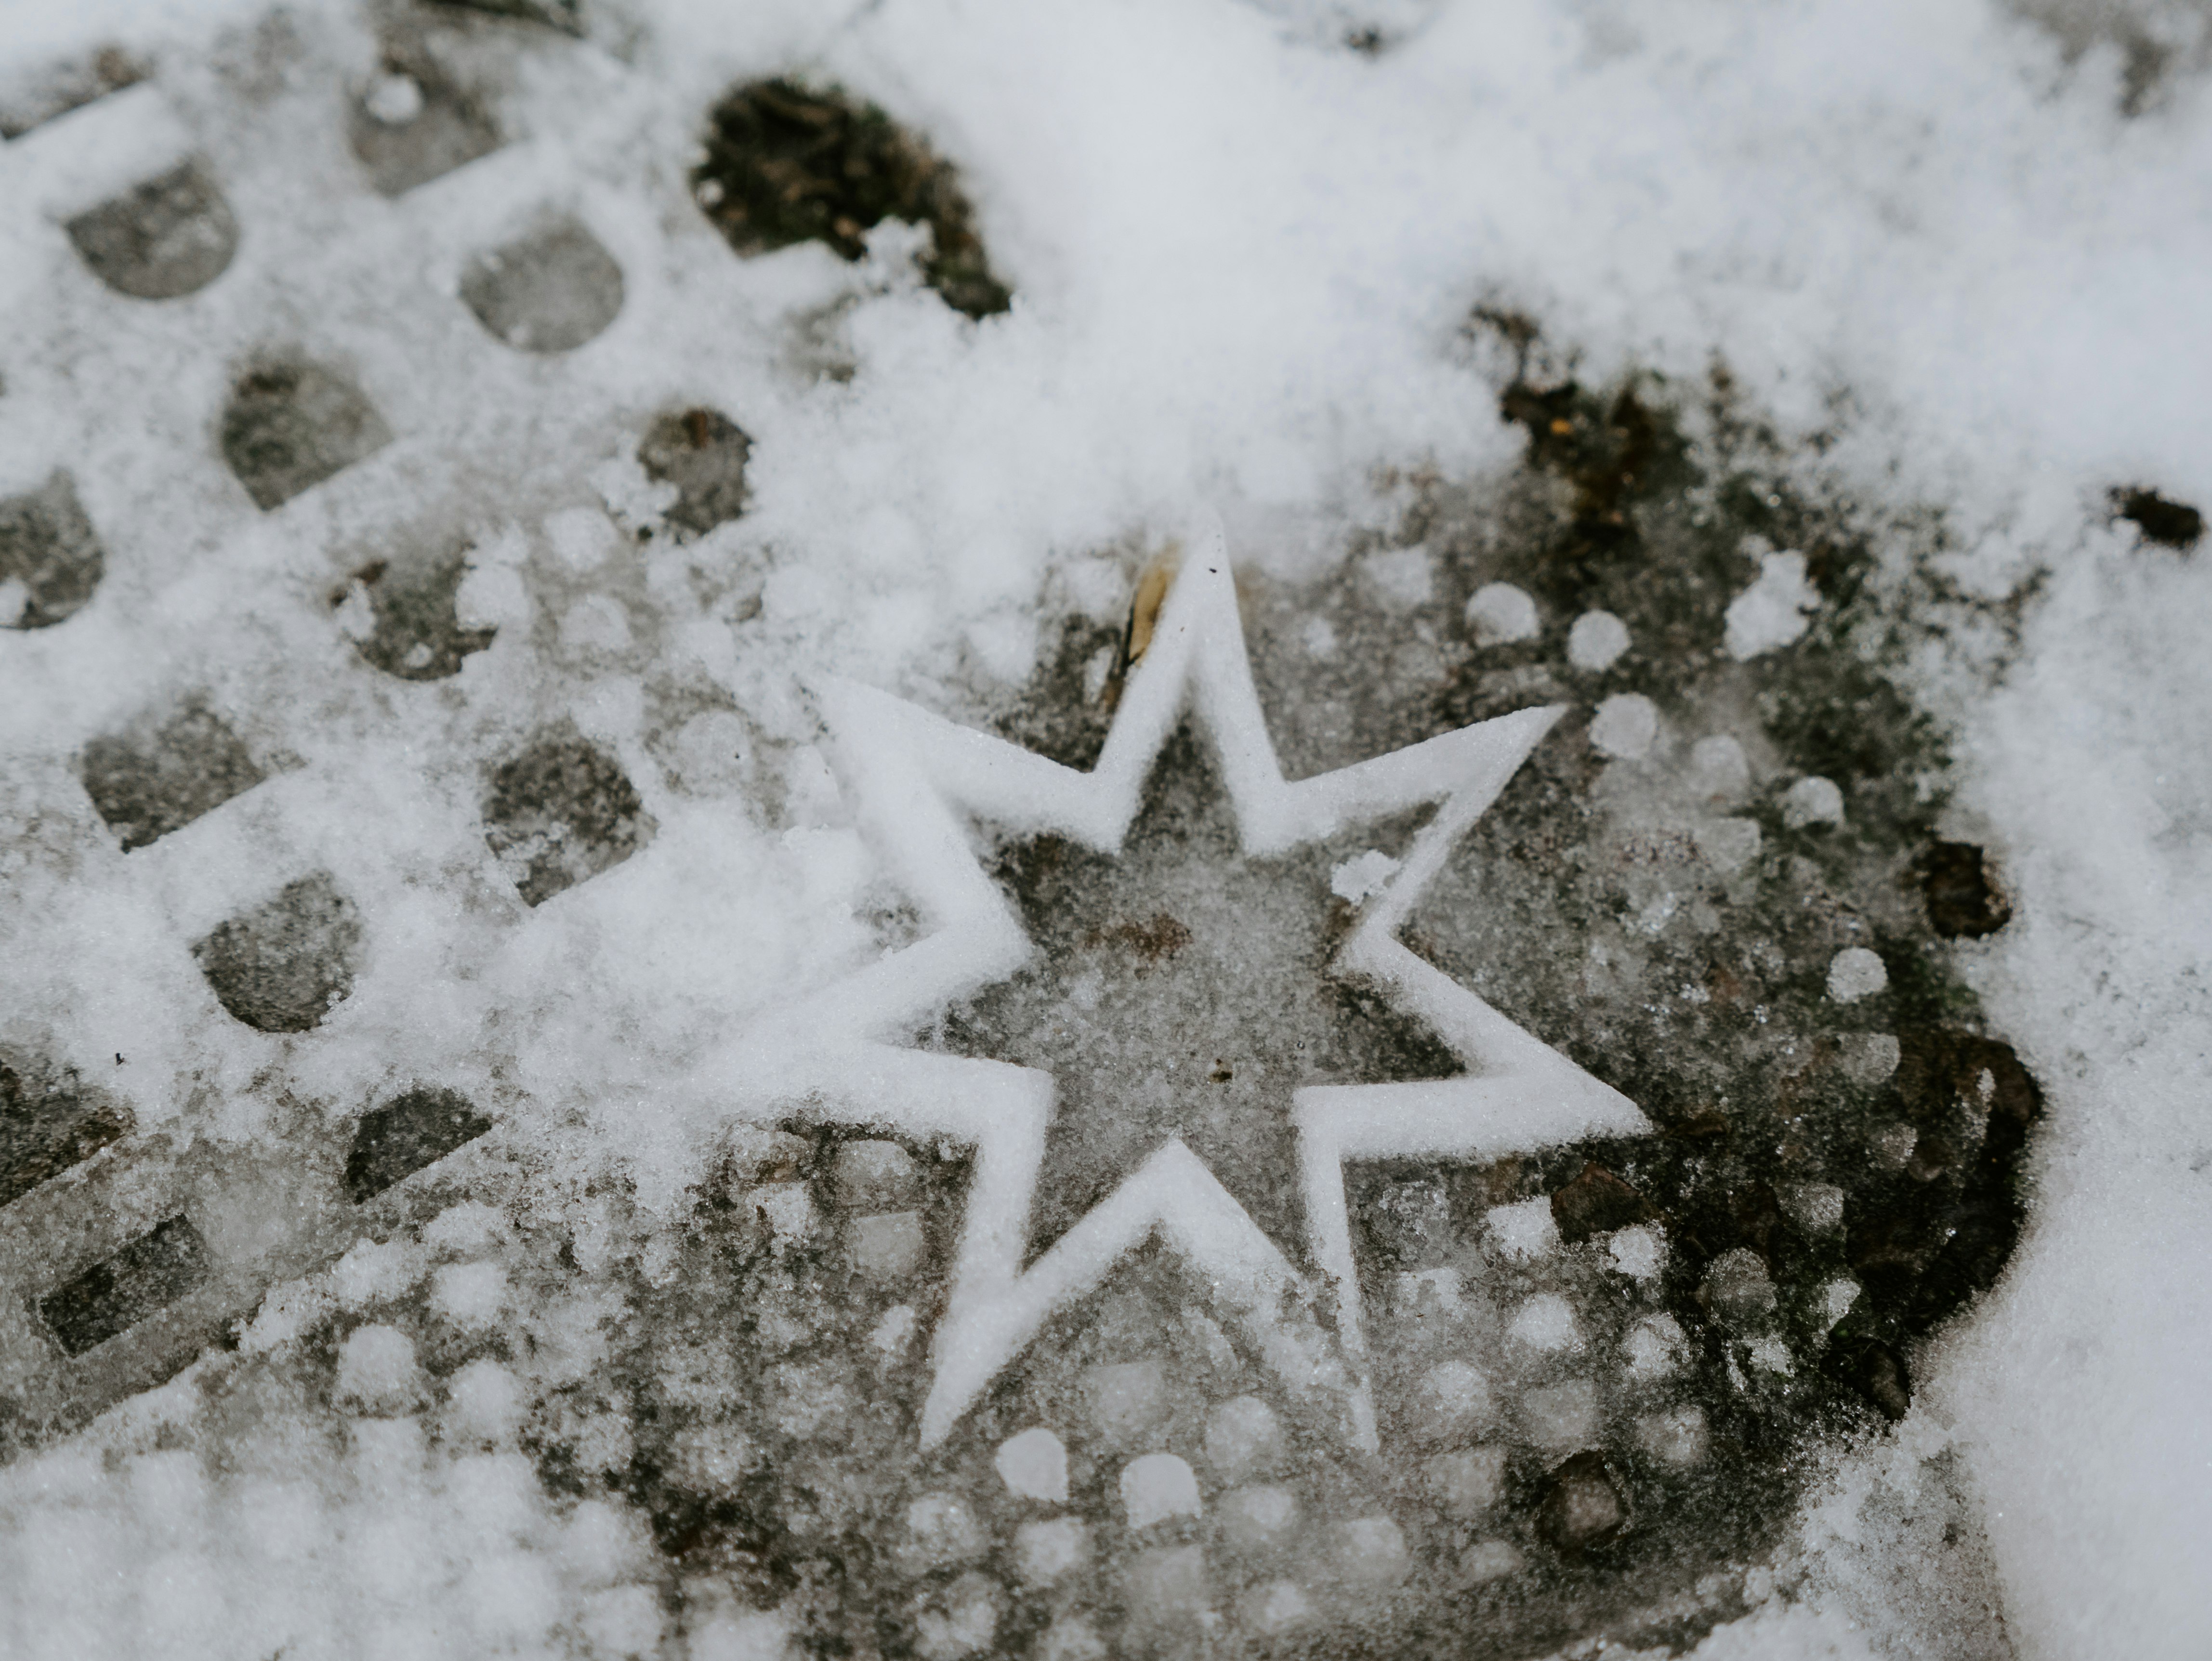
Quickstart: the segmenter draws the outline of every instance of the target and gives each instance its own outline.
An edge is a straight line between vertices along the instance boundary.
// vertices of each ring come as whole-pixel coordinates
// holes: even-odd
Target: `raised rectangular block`
[[[179,1216],[167,1220],[39,1301],[39,1314],[71,1357],[80,1355],[134,1326],[191,1293],[207,1280],[212,1264],[205,1241],[188,1219]]]

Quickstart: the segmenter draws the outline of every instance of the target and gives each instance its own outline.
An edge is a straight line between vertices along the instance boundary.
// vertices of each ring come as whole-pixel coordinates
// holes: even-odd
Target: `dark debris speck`
[[[1940,840],[1930,846],[1923,863],[1923,888],[1931,926],[1944,938],[1982,938],[2003,927],[2012,916],[2010,904],[1990,877],[1983,849],[1973,844]]]
[[[1571,1244],[1642,1221],[1653,1214],[1637,1189],[1595,1161],[1586,1163],[1574,1179],[1551,1195],[1551,1211],[1561,1238]]]
[[[2203,537],[2204,514],[2193,506],[2169,499],[2154,490],[2140,486],[2115,490],[2111,499],[2117,516],[2136,524],[2146,540],[2160,545],[2185,551],[2193,548]]]

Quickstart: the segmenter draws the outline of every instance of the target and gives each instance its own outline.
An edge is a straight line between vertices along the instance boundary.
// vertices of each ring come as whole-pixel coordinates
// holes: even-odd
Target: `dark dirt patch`
[[[1127,922],[1093,930],[1085,939],[1088,944],[1117,946],[1128,949],[1146,964],[1153,965],[1177,952],[1192,940],[1191,931],[1170,915],[1162,911],[1142,922]]]
[[[69,1355],[76,1356],[122,1333],[191,1293],[209,1277],[212,1257],[203,1238],[188,1219],[179,1216],[169,1220],[39,1302],[40,1314]]]
[[[46,1180],[78,1164],[128,1132],[131,1116],[120,1106],[84,1091],[78,1080],[64,1077],[39,1080],[0,1062],[0,1206],[5,1206]]]
[[[67,232],[87,266],[117,292],[139,299],[164,300],[191,294],[210,283],[228,268],[239,246],[240,227],[226,198],[204,161],[190,160],[67,222]]]
[[[1490,1208],[1547,1198],[1564,1246],[1526,1284],[1565,1286],[1592,1354],[1618,1354],[1627,1330],[1599,1331],[1600,1287],[1621,1284],[1603,1237],[1644,1223],[1665,1248],[1659,1279],[1626,1308],[1665,1311],[1686,1338],[1686,1365],[1650,1402],[1686,1410],[1710,1451],[1676,1464],[1642,1403],[1613,1407],[1592,1455],[1611,1486],[1562,1488],[1557,1463],[1513,1455],[1490,1529],[1527,1555],[1531,1577],[1439,1616],[1436,1649],[1534,1653],[1771,1545],[1794,1506],[1799,1454],[1840,1428],[1896,1417],[1910,1402],[1911,1347],[1994,1281],[2018,1236],[2021,1155],[2039,1107],[2032,1078],[1982,1019],[1924,904],[1924,873],[1951,862],[1936,832],[1950,764],[1943,733],[1900,688],[1901,617],[1942,619],[1957,597],[1912,589],[1912,609],[1875,584],[1880,538],[1940,546],[1941,525],[1896,526],[1811,484],[1717,374],[1705,423],[1685,422],[1686,389],[1641,376],[1607,387],[1516,381],[1500,412],[1529,435],[1525,466],[1504,485],[1405,478],[1415,505],[1399,526],[1352,551],[1426,551],[1435,594],[1411,608],[1352,574],[1294,590],[1248,569],[1238,581],[1256,681],[1287,775],[1299,778],[1535,703],[1576,707],[1474,828],[1407,926],[1406,943],[1643,1107],[1659,1134],[1478,1165],[1416,1159],[1351,1165],[1345,1174],[1387,1442],[1422,1366],[1451,1349],[1449,1305],[1406,1282],[1456,1272],[1462,1290],[1522,1273],[1482,1245]],[[1094,759],[1110,709],[1094,672],[1113,636],[1075,620],[1000,730],[1079,767]],[[1757,574],[1759,550],[1802,550],[1821,607],[1797,644],[1743,664],[1723,649],[1725,608]],[[1615,767],[1591,748],[1581,721],[1613,692],[1640,692],[1659,707],[1662,743],[1647,764]],[[1510,581],[1537,601],[1540,635],[1510,643],[1477,640],[1463,611],[1476,587]],[[1066,952],[1032,899],[1066,882],[1039,845],[1000,869],[1048,958]],[[1569,625],[1587,610],[1613,611],[1629,630],[1630,650],[1601,672],[1566,659]],[[1871,946],[1888,967],[1887,989],[1846,1006],[1826,994],[1826,966],[1845,946]],[[1741,738],[1747,769],[1739,784],[1692,783],[1691,743],[1714,733]],[[1783,796],[1809,775],[1832,782],[1845,803],[1840,824],[1788,823]],[[1723,879],[1695,833],[1723,816],[1758,836]],[[1937,901],[1942,923],[1996,926],[2003,901],[1969,887]],[[1733,1252],[1746,1297],[1711,1297],[1715,1265]],[[1793,1371],[1760,1370],[1757,1342],[1785,1346]]]
[[[647,842],[655,826],[615,756],[571,733],[542,738],[494,772],[483,809],[487,843],[505,866],[520,870],[515,880],[525,902],[533,907],[629,858]]]
[[[2018,1155],[2037,1109],[2034,1086],[2007,1045],[1976,1032],[1978,1009],[1936,940],[1990,933],[2009,915],[1978,850],[1936,836],[1949,762],[1942,735],[1893,680],[1869,578],[1875,558],[1868,520],[1847,502],[1808,501],[1771,442],[1717,376],[1705,440],[1686,438],[1672,395],[1649,381],[1603,389],[1514,381],[1500,412],[1530,435],[1523,483],[1480,505],[1437,490],[1402,534],[1439,551],[1441,628],[1480,582],[1519,583],[1553,621],[1540,641],[1502,648],[1472,646],[1425,721],[1358,710],[1359,755],[1533,701],[1642,691],[1686,739],[1718,727],[1767,748],[1771,780],[1724,811],[1759,826],[1757,850],[1700,923],[1623,930],[1619,921],[1646,903],[1635,853],[1593,842],[1586,802],[1600,764],[1569,732],[1540,747],[1416,912],[1410,943],[1641,1105],[1667,1134],[1641,1147],[1560,1150],[1534,1160],[1565,1235],[1617,1179],[1662,1222],[1671,1249],[1668,1301],[1692,1329],[1709,1326],[1693,1295],[1706,1265],[1737,1247],[1755,1251],[1782,1291],[1779,1327],[1793,1348],[1901,1351],[1991,1282],[2018,1231]],[[1725,608],[1756,569],[1747,546],[1802,549],[1823,604],[1803,640],[1744,665],[1720,651]],[[1565,624],[1586,609],[1610,610],[1627,624],[1632,649],[1600,677],[1559,661]],[[1839,948],[1872,946],[1890,968],[1887,989],[1846,1010],[1826,995],[1824,968]],[[1776,800],[1792,779],[1817,774],[1841,788],[1848,812],[1837,830],[1787,827]],[[1845,1195],[1843,1238],[1802,1227],[1779,1198],[1816,1182]],[[1634,958],[1642,990],[1612,994],[1591,981],[1593,940]],[[1844,1365],[1828,1372],[1879,1411],[1907,1383],[1894,1373]],[[1832,1335],[1814,1291],[1847,1272],[1865,1293]],[[1893,1036],[1904,1057],[1893,1077],[1845,1061],[1866,1032]],[[1911,1147],[1891,1168],[1869,1151],[1902,1124]],[[1795,1384],[1758,1411],[1816,1407]],[[1533,337],[1492,320],[1528,363]],[[1741,1419],[1729,1433],[1781,1445]],[[1671,884],[1698,881],[1694,852]],[[1462,1215],[1496,1201],[1470,1190]]]
[[[193,703],[163,723],[95,739],[88,743],[80,766],[81,778],[101,818],[119,835],[124,851],[147,845],[261,782],[265,776],[230,728],[206,708]]]
[[[51,626],[72,616],[88,601],[104,574],[104,551],[78,499],[72,477],[65,471],[56,471],[39,490],[0,500],[0,583],[11,580],[22,583],[26,593],[20,610],[13,619],[0,619],[0,625],[27,630]]]
[[[696,407],[660,415],[647,429],[636,452],[641,466],[653,480],[677,484],[680,495],[665,515],[670,524],[699,535],[743,514],[748,499],[744,472],[751,443],[750,437],[726,417],[711,408]]]
[[[363,657],[376,667],[405,680],[433,680],[458,674],[466,656],[488,648],[496,631],[464,629],[456,619],[455,594],[467,570],[465,545],[430,555],[373,563],[355,574],[369,593],[374,618],[374,631],[358,647]]]
[[[390,429],[356,383],[332,368],[305,362],[276,362],[250,370],[239,379],[222,421],[221,446],[224,458],[258,507],[269,511],[382,448],[393,437]]]
[[[343,1182],[349,1199],[361,1204],[489,1131],[492,1123],[459,1093],[446,1089],[415,1088],[363,1116],[349,1147]]]
[[[1923,860],[1923,888],[1931,926],[1945,938],[1980,938],[1995,932],[2011,919],[2011,905],[1991,879],[1982,848],[1966,843],[1939,840],[1931,844]]]
[[[319,1025],[331,1007],[349,995],[357,969],[362,930],[357,910],[327,875],[319,874],[290,883],[274,897],[225,922],[192,947],[207,981],[227,1011],[238,1020],[266,1032],[302,1032]]]
[[[822,241],[849,262],[862,257],[864,233],[887,218],[928,225],[934,246],[924,266],[927,281],[956,309],[976,319],[1008,309],[1011,292],[990,271],[969,203],[951,166],[874,105],[853,100],[837,88],[817,88],[781,77],[736,88],[712,113],[706,140],[707,157],[692,173],[696,200],[738,254],[750,256],[808,240]]]
[[[596,338],[615,320],[623,304],[624,283],[620,265],[586,228],[574,220],[562,219],[545,224],[474,259],[461,277],[460,296],[489,332],[514,350],[548,355],[572,350]]]
[[[2111,498],[2116,515],[2136,525],[2145,539],[2160,545],[2185,551],[2195,547],[2204,533],[2204,519],[2201,511],[2192,506],[2169,499],[2148,487],[2130,487],[2114,490]]]

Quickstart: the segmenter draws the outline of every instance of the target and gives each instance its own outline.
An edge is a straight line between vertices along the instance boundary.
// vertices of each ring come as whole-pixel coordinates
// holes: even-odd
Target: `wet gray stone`
[[[264,1032],[300,1032],[312,1030],[350,993],[358,964],[362,930],[356,908],[325,873],[293,881],[271,899],[223,922],[192,947],[203,973],[225,1009],[236,1019]]]
[[[167,721],[93,739],[86,746],[80,766],[82,782],[101,818],[118,834],[125,851],[149,844],[262,782],[265,776],[228,726],[204,706],[191,703]]]
[[[240,241],[240,227],[226,197],[204,163],[194,158],[70,221],[65,229],[86,265],[113,290],[137,299],[162,300],[180,297],[203,289],[228,270]]]
[[[733,422],[713,409],[696,407],[661,415],[648,429],[638,448],[638,460],[651,478],[678,486],[679,496],[665,515],[671,525],[701,534],[743,514],[748,497],[745,472],[751,440]]]
[[[39,1313],[68,1354],[77,1356],[118,1335],[190,1293],[209,1278],[211,1257],[204,1238],[187,1218],[173,1217],[40,1301]]]
[[[542,738],[495,771],[484,806],[487,843],[503,864],[516,871],[516,885],[526,904],[535,906],[629,858],[648,839],[654,824],[617,759],[606,751],[573,733]]]
[[[550,355],[574,350],[597,337],[616,319],[623,302],[624,285],[621,267],[591,233],[574,220],[560,219],[479,256],[462,275],[460,297],[491,334],[515,350]]]
[[[0,616],[0,626],[29,630],[51,626],[72,616],[89,601],[104,573],[104,553],[99,538],[79,502],[71,474],[58,470],[36,490],[0,499],[0,583],[19,582],[25,592],[13,617]]]
[[[361,1204],[488,1132],[492,1123],[460,1094],[447,1089],[420,1087],[410,1090],[363,1116],[350,1145],[343,1182],[349,1199]]]
[[[240,376],[222,417],[220,444],[226,460],[259,508],[270,510],[380,449],[393,437],[385,421],[354,382],[330,368],[302,361],[270,362]]]
[[[374,632],[359,644],[362,655],[376,667],[405,680],[433,680],[457,674],[466,657],[489,646],[495,630],[464,629],[457,620],[455,593],[466,572],[466,548],[454,547],[435,552],[373,563],[356,574],[369,593],[374,617]]]
[[[85,1090],[77,1081],[65,1079],[39,1080],[0,1062],[0,1207],[5,1206],[122,1136],[131,1127],[130,1115],[120,1106]]]
[[[348,131],[350,145],[379,193],[396,197],[493,152],[504,142],[495,118],[477,96],[447,76],[427,52],[387,52],[382,70],[349,100]]]

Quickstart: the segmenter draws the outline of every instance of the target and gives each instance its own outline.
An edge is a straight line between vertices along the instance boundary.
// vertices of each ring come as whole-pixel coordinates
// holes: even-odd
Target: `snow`
[[[1640,1225],[1615,1231],[1607,1244],[1607,1250],[1615,1266],[1623,1273],[1638,1281],[1656,1281],[1663,1265],[1665,1256],[1664,1244],[1657,1229]]]
[[[1841,791],[1832,781],[1815,776],[1808,776],[1792,785],[1784,798],[1784,824],[1792,830],[1813,825],[1839,825],[1844,820],[1844,807]]]
[[[1806,557],[1801,551],[1767,552],[1759,556],[1760,575],[1728,606],[1725,616],[1725,646],[1731,656],[1746,661],[1792,643],[1803,636],[1819,604],[1819,593],[1808,580]]]
[[[1702,1461],[1707,1447],[1708,1432],[1702,1411],[1693,1405],[1639,1418],[1636,1427],[1638,1442],[1656,1458],[1678,1469],[1691,1469]]]
[[[1577,668],[1598,673],[1610,668],[1628,649],[1632,641],[1626,625],[1620,618],[1608,611],[1593,611],[1580,614],[1570,629],[1567,650],[1570,660]]]
[[[1379,850],[1370,849],[1336,867],[1332,873],[1331,892],[1355,905],[1383,891],[1401,862]]]
[[[2051,39],[1990,7],[1808,0],[1726,10],[1683,3],[1395,6],[1405,48],[1370,60],[1318,48],[1338,8],[760,5],[738,26],[715,4],[641,6],[661,154],[679,154],[701,102],[723,82],[787,60],[823,65],[927,119],[963,161],[1023,301],[989,328],[967,332],[918,292],[889,252],[848,275],[801,251],[757,264],[717,308],[686,314],[699,248],[626,262],[641,284],[607,350],[580,372],[594,401],[663,375],[740,397],[775,441],[762,446],[756,519],[728,537],[787,560],[760,592],[762,650],[738,663],[709,638],[655,643],[745,695],[683,728],[683,793],[652,785],[665,858],[576,891],[524,923],[511,946],[446,934],[426,878],[469,868],[473,830],[418,756],[377,733],[336,752],[354,776],[273,782],[246,830],[196,835],[190,858],[147,851],[180,912],[226,903],[289,819],[388,877],[389,955],[371,966],[331,1087],[388,1034],[465,1054],[483,1022],[520,1019],[520,1085],[568,1110],[671,1200],[694,1159],[684,1111],[641,1113],[641,1059],[696,1056],[734,1013],[849,972],[872,946],[855,919],[868,873],[799,683],[828,672],[910,689],[945,684],[969,656],[987,676],[1017,681],[1035,660],[1036,599],[1130,531],[1214,501],[1254,559],[1312,569],[1381,511],[1364,482],[1376,465],[1430,459],[1447,472],[1498,465],[1510,453],[1455,332],[1477,300],[1502,295],[1541,313],[1591,380],[1632,360],[1693,378],[1715,352],[1789,436],[1837,423],[1832,458],[1847,474],[1898,498],[1940,504],[1953,528],[1952,581],[2001,594],[2033,569],[2052,574],[2027,614],[2020,666],[1987,697],[1959,663],[1931,653],[1928,695],[1964,729],[1956,812],[2002,840],[2015,922],[1969,950],[1992,1023],[2028,1051],[2051,1095],[2030,1228],[1998,1293],[1943,1345],[1899,1440],[1838,1462],[1827,1501],[1808,1511],[1810,1582],[1708,1640],[1709,1658],[1872,1653],[1863,1631],[1911,1630],[1863,1518],[1954,1453],[1982,1497],[2008,1632],[2024,1658],[2199,1655],[2212,1615],[2196,1588],[2212,1525],[2212,1195],[2203,1130],[2212,827],[2191,739],[2212,718],[2198,622],[2212,604],[2207,563],[2134,546],[2097,519],[2118,480],[2149,478],[2201,504],[2212,493],[2212,114],[2202,81],[2185,73],[2142,118],[2118,113],[2122,54],[2109,43],[2065,61]],[[134,565],[118,593],[169,615],[143,654],[97,608],[89,648],[9,635],[9,750],[55,755],[135,709],[175,675],[321,625],[280,596],[324,574],[302,553],[416,501],[436,439],[276,530],[164,471],[167,438],[196,433],[211,371],[125,313],[101,314],[119,344],[86,370],[91,405],[123,414],[63,431],[35,413],[64,376],[47,352],[11,349],[0,432],[8,490],[80,451],[89,505],[106,518],[162,504],[160,569]],[[9,1600],[110,1584],[122,1614],[39,1601],[40,1643],[58,1653],[144,1653],[143,1608],[173,1653],[211,1652],[222,1609],[236,1614],[314,1529],[356,1542],[361,1604],[449,1596],[454,1621],[486,1641],[525,1641],[551,1621],[556,1591],[528,1561],[456,1536],[405,1417],[357,1421],[347,1497],[207,1489],[222,1519],[187,1547],[166,1542],[191,1485],[173,1466],[81,1500],[57,1517],[12,1474],[6,1521],[34,1548]],[[309,272],[339,342],[396,422],[445,397],[444,336],[385,339],[381,284],[435,289],[498,201],[558,173],[562,145],[526,145],[500,164],[498,190],[457,191],[370,240],[374,283],[319,250],[311,206],[258,185],[246,278]],[[57,935],[77,949],[20,1012],[98,1060],[119,1008],[145,1033],[155,1123],[201,1092],[246,1101],[258,1040],[198,1037],[172,945],[100,879]],[[52,219],[177,148],[185,129],[156,97],[128,93],[0,149],[0,304],[35,338],[86,323],[29,297],[63,258]],[[566,714],[618,747],[632,742],[644,671],[631,613],[580,593],[553,624],[596,687]],[[489,1265],[439,1263],[365,1243],[339,1262],[329,1296],[349,1310],[394,1297],[426,1273],[457,1320],[495,1316],[502,1288]],[[148,3],[14,8],[11,58],[74,49],[102,33],[156,40],[204,38],[214,9]],[[789,391],[745,324],[851,295],[852,383]],[[1731,611],[1729,650],[1753,661],[1814,624],[1802,553],[1762,554]],[[355,1329],[340,1390],[366,1411],[408,1411],[417,1366],[374,1326]],[[650,1651],[659,1612],[642,1587],[601,1587],[579,1628],[614,1652]],[[702,819],[696,801],[782,768],[796,830]],[[786,1651],[780,1617],[725,1610],[687,1635],[695,1659]],[[1658,742],[1659,716],[1643,695],[1597,703],[1593,743],[1633,764]],[[595,501],[516,535],[581,578],[595,566]],[[466,610],[521,632],[525,592],[507,567],[479,566]],[[485,706],[528,707],[533,689],[496,645],[463,674]],[[1608,672],[1629,649],[1617,619],[1580,618],[1570,660]],[[209,339],[245,338],[269,288],[207,298]],[[1844,823],[1835,787],[1814,777],[1790,788],[1792,830]],[[1066,1571],[1073,1519],[1025,1525],[1025,1562]],[[1829,970],[1838,998],[1865,998],[1886,979],[1854,948]],[[496,1381],[478,1374],[450,1410],[495,1439]],[[1398,554],[1368,559],[1377,592],[1419,592],[1425,566]],[[647,216],[580,186],[618,252]],[[1471,1581],[1515,1567],[1514,1548],[1479,1542],[1462,1562]],[[771,1226],[788,1241],[815,1226],[796,1198],[769,1196]],[[1640,1327],[1628,1342],[1641,1372],[1680,1336]],[[438,1254],[478,1249],[482,1219],[423,1244]],[[222,597],[240,583],[272,597],[245,624]],[[402,1650],[443,1652],[429,1615]]]
[[[1540,622],[1534,601],[1524,590],[1507,583],[1490,583],[1479,587],[1470,598],[1465,612],[1478,644],[1503,644],[1534,638],[1540,631]]]
[[[1752,788],[1748,760],[1740,739],[1723,733],[1700,739],[1692,745],[1689,760],[1692,787],[1713,804],[1725,806],[1740,802]]]
[[[1282,1430],[1274,1410],[1256,1396],[1233,1397],[1216,1409],[1207,1422],[1205,1445],[1208,1463],[1220,1477],[1231,1482],[1264,1473],[1284,1454]]]
[[[1571,1305],[1555,1293],[1540,1293],[1525,1299],[1516,1311],[1508,1329],[1514,1341],[1534,1350],[1547,1352],[1571,1352],[1583,1347]]]
[[[1531,1389],[1522,1395],[1520,1409],[1521,1429],[1526,1439],[1551,1457],[1564,1456],[1594,1444],[1602,1423],[1595,1384],[1590,1379],[1579,1378]]]
[[[1847,947],[1835,954],[1827,969],[1826,985],[1829,996],[1840,1003],[1853,1003],[1879,992],[1887,985],[1887,970],[1879,954],[1866,947]]]
[[[1016,1532],[1015,1554],[1024,1578],[1033,1584],[1048,1584],[1078,1567],[1088,1553],[1087,1532],[1082,1520],[1068,1516],[1021,1524]]]
[[[1130,1529],[1142,1529],[1178,1516],[1199,1516],[1203,1509],[1194,1474],[1187,1462],[1170,1453],[1151,1453],[1132,1461],[1121,1469],[1118,1485]]]
[[[1064,1505],[1067,1498],[1066,1451],[1060,1441],[1048,1427],[1034,1427],[1005,1440],[994,1457],[994,1465],[1010,1491],[1023,1497]]]
[[[1592,745],[1602,755],[1620,760],[1638,761],[1649,755],[1658,734],[1658,709],[1648,697],[1639,693],[1621,693],[1610,696],[1601,703],[1589,729]]]

